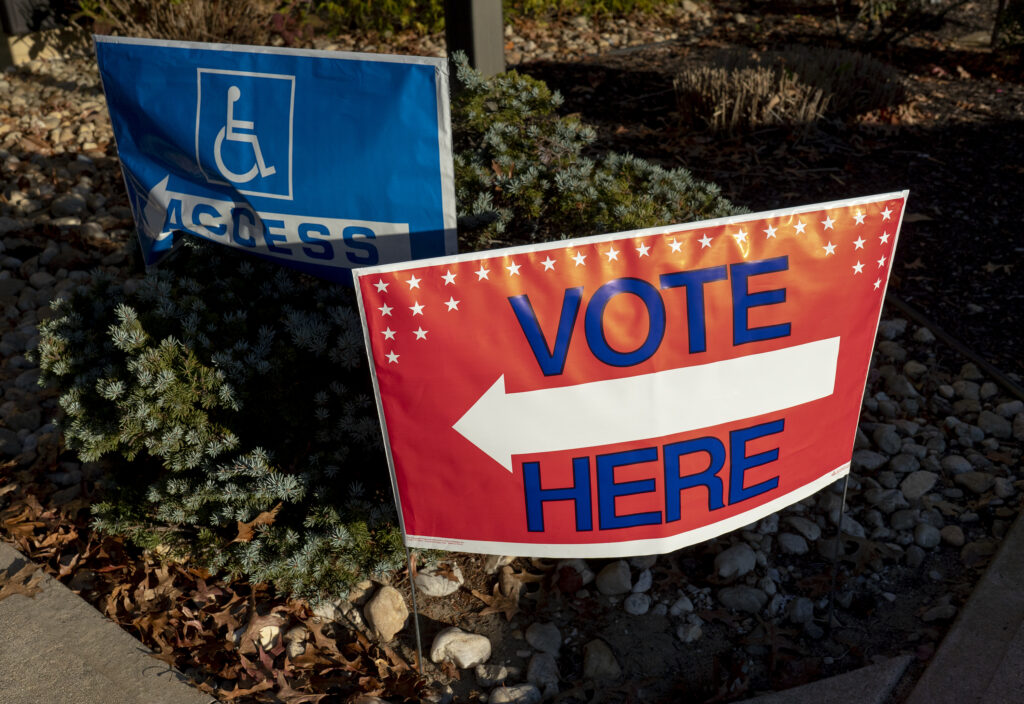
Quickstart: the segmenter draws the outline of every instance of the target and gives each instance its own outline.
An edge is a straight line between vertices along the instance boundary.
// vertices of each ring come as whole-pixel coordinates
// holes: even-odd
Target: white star
[[[672,252],[676,252],[677,254],[680,250],[682,243],[676,241],[678,240],[674,239],[668,243],[670,247]]]
[[[855,249],[863,249],[863,246],[865,241],[864,239],[859,237],[858,239],[854,241]]]
[[[387,305],[388,304],[384,304],[377,309],[381,312],[382,316],[390,316],[393,309],[394,308]]]
[[[874,283],[873,286],[875,290],[879,289],[881,284],[881,279],[877,279]]]
[[[736,233],[733,236],[737,243],[742,243],[746,241],[747,235],[745,231],[741,229]]]
[[[771,225],[769,225],[767,229],[763,230],[766,234],[766,239],[775,238],[776,236],[776,230],[778,229]]]
[[[806,224],[801,221],[794,226],[798,234],[804,234],[804,229],[806,228]]]
[[[877,262],[878,266],[880,267],[884,266],[886,259],[887,258],[883,255]]]
[[[419,283],[421,279],[419,279],[414,275],[405,282],[410,286],[410,290],[414,288],[419,288]]]
[[[887,232],[883,231],[883,234],[879,237],[881,245],[882,244],[886,244],[890,236]]]
[[[608,257],[608,261],[610,262],[618,258],[619,251],[612,247],[604,253]]]
[[[643,257],[648,256],[648,252],[652,248],[645,244],[646,243],[641,242],[639,246],[636,248],[639,257]]]
[[[863,272],[862,271],[864,265],[859,261],[852,267],[854,270],[854,274],[858,274]]]
[[[577,252],[572,258],[574,260],[577,267],[582,266],[585,264],[586,255],[582,254],[581,252]]]
[[[554,268],[555,261],[548,256],[545,260],[541,262],[543,265],[545,271],[549,270],[553,270]]]
[[[444,303],[448,307],[448,311],[454,310],[458,310],[458,305],[460,301],[454,299],[454,297],[450,297],[450,299]]]
[[[827,245],[822,248],[826,251],[826,256],[833,255],[835,250],[836,246],[829,241]]]
[[[504,267],[510,271],[510,276],[519,275],[519,270],[522,266],[512,261],[511,265]]]
[[[445,285],[450,285],[455,283],[455,279],[457,275],[450,272],[448,269],[445,274],[441,277],[445,280]]]
[[[418,315],[422,315],[422,310],[423,312],[424,305],[418,303],[418,300],[413,306],[409,306],[409,308],[412,312],[414,316]]]
[[[699,240],[701,244],[701,248],[709,248],[712,242],[712,238],[708,237],[705,232]]]
[[[857,225],[863,225],[864,223],[865,214],[859,210],[855,213],[854,218]]]
[[[384,334],[386,340],[391,340],[395,339],[396,332],[392,330],[388,326],[388,328],[381,332]]]
[[[425,339],[428,331],[424,330],[423,331],[422,326],[413,332],[417,339]]]
[[[892,211],[887,207],[885,210],[881,211],[881,216],[882,214],[883,221],[887,221],[891,218]]]
[[[400,356],[397,353],[391,352],[385,355],[390,363],[397,363]]]
[[[381,279],[377,279],[379,280],[374,284],[378,292],[386,292],[389,285],[390,284],[385,282]]]
[[[821,221],[826,231],[827,230],[833,229],[833,225],[835,221],[828,215],[825,220]]]
[[[475,272],[478,277],[478,281],[481,280],[488,279],[489,270],[485,268],[483,264],[481,264],[480,269]]]

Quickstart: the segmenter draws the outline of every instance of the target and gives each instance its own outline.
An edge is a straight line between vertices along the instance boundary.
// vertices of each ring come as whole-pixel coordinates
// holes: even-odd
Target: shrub
[[[896,71],[867,55],[838,49],[796,46],[780,51],[753,53],[746,51],[719,52],[706,63],[696,63],[677,75],[675,85],[680,115],[690,125],[702,124],[712,130],[733,133],[769,126],[798,126],[811,124],[825,117],[843,118],[897,105],[905,99],[904,87]]]
[[[94,523],[102,531],[128,535],[139,544],[191,557],[196,563],[274,585],[283,593],[314,599],[343,595],[355,581],[396,568],[404,561],[352,289],[310,278],[219,245],[188,237],[166,263],[140,281],[99,280],[54,305],[58,314],[41,325],[38,355],[43,383],[53,380],[60,386],[66,444],[85,461],[119,455],[106,482],[104,500],[93,505]],[[460,63],[459,74],[466,83],[452,107],[458,153],[456,164],[462,221],[477,219],[477,229],[463,239],[479,247],[503,241],[522,242],[677,222],[736,211],[710,186],[695,181],[683,170],[667,171],[628,156],[612,155],[591,161],[580,154],[593,140],[593,131],[574,118],[556,115],[557,96],[537,81],[510,73],[486,81]]]

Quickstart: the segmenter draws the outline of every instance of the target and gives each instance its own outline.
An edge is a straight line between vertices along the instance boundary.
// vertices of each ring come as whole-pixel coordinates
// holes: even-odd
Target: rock
[[[457,627],[449,627],[438,633],[433,642],[430,653],[431,662],[438,663],[447,660],[452,661],[459,669],[471,668],[486,661],[491,655],[491,644],[488,638],[482,635],[472,633],[468,633]]]
[[[1012,432],[1014,440],[1024,441],[1024,412],[1015,415],[1012,426]]]
[[[395,588],[387,585],[381,587],[365,606],[363,614],[366,622],[378,638],[385,643],[391,640],[405,626],[409,613],[402,594]]]
[[[16,433],[8,428],[0,427],[0,456],[11,457],[18,455],[21,451],[22,445],[21,441]]]
[[[925,327],[920,327],[915,332],[913,336],[914,340],[921,343],[928,344],[935,342],[936,338],[929,328]]]
[[[495,574],[502,567],[509,565],[516,557],[511,556],[488,555],[485,561],[485,572],[488,574]]]
[[[821,536],[821,529],[818,524],[802,516],[788,516],[784,521],[805,538],[808,542],[816,542]]]
[[[680,641],[684,643],[694,643],[702,637],[702,627],[698,624],[685,623],[679,626],[676,631],[676,634]]]
[[[756,565],[756,555],[747,543],[738,543],[720,553],[715,557],[714,564],[716,574],[723,579],[732,579],[744,576],[753,570]]]
[[[988,410],[983,410],[979,415],[977,421],[977,425],[988,435],[1001,439],[1009,439],[1012,435],[1012,426],[1011,421],[1001,415]]]
[[[650,555],[648,556],[638,556],[630,558],[629,561],[630,565],[634,568],[642,570],[648,570],[656,564],[657,560],[657,555]]]
[[[264,651],[268,651],[274,648],[281,634],[281,627],[277,625],[269,625],[260,629],[258,633],[257,641]]]
[[[931,622],[941,620],[949,620],[955,618],[957,611],[957,606],[950,604],[944,604],[929,609],[922,615],[922,620],[926,622]]]
[[[763,590],[745,585],[737,585],[720,589],[717,596],[720,603],[728,609],[754,614],[759,613],[768,600],[768,596]]]
[[[880,511],[889,514],[898,509],[902,508],[906,508],[908,504],[904,494],[899,489],[888,489],[884,490],[876,489],[871,489],[864,493],[864,497],[871,505],[876,507]]]
[[[866,538],[866,531],[864,528],[858,521],[848,514],[844,514],[842,518],[842,533],[857,538]]]
[[[852,458],[852,464],[854,468],[858,468],[870,472],[875,471],[884,465],[889,460],[886,456],[874,451],[865,449],[854,451]]]
[[[488,704],[539,704],[542,699],[542,694],[533,684],[521,684],[513,686],[503,686],[495,688],[491,693],[488,699]]]
[[[940,535],[943,542],[955,547],[962,547],[965,543],[965,536],[961,527],[953,525],[943,527],[940,531]]]
[[[906,565],[912,569],[915,569],[921,566],[927,555],[923,549],[917,545],[909,545],[905,552],[904,557]]]
[[[1015,495],[1016,489],[1013,482],[1006,478],[1002,477],[996,477],[993,486],[993,492],[998,498],[1006,499]]]
[[[924,375],[928,370],[927,366],[915,360],[909,360],[904,364],[903,369],[904,372],[908,377],[916,379]]]
[[[585,680],[600,681],[613,681],[621,678],[621,667],[608,645],[603,640],[595,639],[585,644],[583,652],[583,675]]]
[[[71,192],[59,196],[53,200],[50,207],[50,211],[53,216],[58,218],[78,215],[84,211],[87,207],[87,201],[80,193]]]
[[[954,482],[958,485],[977,495],[983,494],[993,487],[995,478],[990,474],[984,472],[972,471],[957,474],[954,478]]]
[[[647,594],[643,593],[631,593],[625,599],[623,605],[625,611],[631,615],[638,616],[647,613],[650,608],[651,600]]]
[[[595,581],[598,589],[603,595],[612,595],[625,594],[631,590],[632,584],[629,564],[624,560],[618,560],[605,566],[598,574]]]
[[[503,683],[507,679],[517,676],[519,672],[518,668],[511,668],[507,666],[499,664],[481,664],[476,666],[475,671],[477,683],[482,687],[489,688],[495,685]]]
[[[974,382],[961,379],[953,382],[952,386],[957,397],[965,400],[976,401],[980,401],[980,385]]]
[[[449,595],[457,591],[464,581],[461,569],[456,564],[430,564],[418,570],[415,580],[417,591],[425,596],[436,597],[441,597]]]
[[[877,448],[888,455],[894,455],[900,452],[902,446],[902,442],[899,436],[892,427],[884,425],[877,426],[872,434],[872,439]]]
[[[915,456],[907,452],[902,452],[891,459],[888,464],[889,468],[894,472],[902,474],[907,474],[916,471],[920,466],[920,460]],[[923,453],[927,452],[926,448],[919,446],[915,446],[921,449]]]
[[[527,670],[527,681],[532,684],[543,690],[552,686],[557,687],[559,676],[558,666],[555,657],[549,653],[537,653],[531,657]]]
[[[669,609],[670,616],[678,616],[689,613],[694,612],[694,606],[690,598],[684,595],[682,595],[675,601]]]
[[[900,490],[905,498],[909,501],[916,501],[933,489],[939,476],[929,471],[919,470],[908,475],[900,484]]]
[[[533,623],[526,629],[525,636],[526,641],[536,650],[557,656],[562,643],[562,636],[557,626],[553,623]]]
[[[995,554],[998,544],[992,540],[986,539],[967,543],[961,550],[960,555],[961,559],[967,567],[973,567],[982,563],[988,558]]]
[[[878,335],[880,339],[887,340],[893,340],[903,335],[906,332],[907,320],[899,318],[892,319],[884,319],[879,322],[878,329]]]
[[[630,590],[634,593],[643,593],[649,591],[653,583],[653,576],[650,568],[646,568],[638,575],[637,579]]]
[[[388,701],[372,695],[362,694],[351,701],[351,704],[389,704]]]
[[[814,605],[812,600],[806,597],[798,597],[790,603],[787,614],[790,621],[795,624],[802,625],[813,622],[814,614]]]
[[[782,532],[776,537],[779,547],[783,553],[787,554],[798,555],[806,554],[810,549],[806,540],[803,536],[787,532]]]
[[[967,459],[959,455],[948,455],[941,460],[941,466],[944,471],[951,475],[955,475],[966,472],[972,471],[973,467]]]
[[[579,575],[581,587],[585,586],[594,581],[595,577],[594,573],[583,559],[574,558],[559,561],[556,566],[556,571],[560,573],[565,568],[571,569]]]
[[[932,549],[938,546],[941,540],[941,535],[940,530],[933,526],[925,523],[918,523],[914,530],[914,542],[923,549]]]

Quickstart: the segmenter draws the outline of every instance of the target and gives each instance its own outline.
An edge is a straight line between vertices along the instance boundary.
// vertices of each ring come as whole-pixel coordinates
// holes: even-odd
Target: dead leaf
[[[256,526],[263,525],[272,525],[274,522],[278,513],[282,507],[282,502],[278,502],[272,509],[260,513],[250,522],[237,521],[238,534],[232,542],[250,542],[254,536],[254,530]]]
[[[514,616],[519,612],[519,591],[509,596],[503,595],[498,584],[494,584],[493,591],[491,597],[474,589],[471,593],[486,604],[488,606],[479,612],[481,616],[498,613],[503,613],[508,621],[511,621]]]
[[[17,572],[9,576],[5,574],[0,575],[0,601],[15,594],[21,594],[27,597],[31,598],[40,592],[43,573],[37,573],[38,566],[33,563],[28,563]]]

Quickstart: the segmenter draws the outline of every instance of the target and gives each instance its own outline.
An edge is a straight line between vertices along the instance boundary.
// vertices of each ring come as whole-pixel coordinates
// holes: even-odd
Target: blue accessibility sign
[[[454,186],[446,59],[240,46],[96,36],[96,52],[128,193],[146,263],[154,264],[173,247],[178,232],[235,247],[332,280],[350,282],[352,268],[452,254],[456,249]]]

